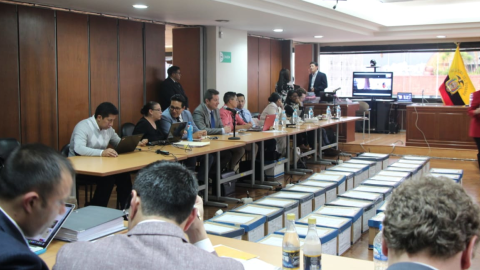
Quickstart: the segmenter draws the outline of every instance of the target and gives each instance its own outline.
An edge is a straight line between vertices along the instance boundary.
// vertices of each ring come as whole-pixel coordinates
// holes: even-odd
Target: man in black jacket
[[[326,75],[318,70],[318,63],[316,62],[311,62],[310,65],[310,71],[308,89],[309,92],[315,92],[316,97],[321,97],[321,100],[324,99],[325,94],[325,90],[328,86]]]
[[[189,106],[188,99],[186,95],[184,90],[179,82],[181,78],[181,72],[179,66],[172,66],[167,70],[168,78],[162,83],[160,91],[160,98],[159,102],[161,106],[162,110],[166,110],[170,105],[170,100],[173,95],[178,94],[182,95],[185,99],[185,107],[188,111]]]

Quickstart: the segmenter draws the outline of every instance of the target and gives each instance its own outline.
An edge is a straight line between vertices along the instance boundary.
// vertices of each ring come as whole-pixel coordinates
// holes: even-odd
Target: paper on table
[[[256,218],[254,217],[234,215],[232,215],[227,213],[223,215],[218,217],[219,218],[214,219],[214,221],[218,221],[223,222],[238,224],[245,224],[251,221],[252,220]]]
[[[222,245],[213,246],[219,257],[226,257],[239,259],[244,260],[249,260],[255,258],[259,256],[249,253],[236,249],[223,245]]]
[[[265,270],[280,270],[281,268],[267,263],[259,259],[254,258],[254,259],[249,260],[245,261],[241,261],[241,262],[246,270],[260,269]]]
[[[232,231],[232,228],[224,227],[219,225],[215,225],[210,223],[205,223],[204,226],[205,230],[207,231],[219,233],[223,233],[227,232]]]
[[[180,145],[182,146],[187,145],[191,147],[200,147],[209,145],[210,143],[209,141],[205,142],[197,142],[185,141],[181,141],[179,142],[175,142],[174,145]]]

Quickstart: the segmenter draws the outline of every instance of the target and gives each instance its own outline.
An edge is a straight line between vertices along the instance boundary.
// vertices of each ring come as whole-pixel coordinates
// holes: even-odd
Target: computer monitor
[[[392,98],[393,78],[393,72],[353,72],[353,77],[352,94],[353,98],[359,98],[363,97],[376,99],[377,98]]]

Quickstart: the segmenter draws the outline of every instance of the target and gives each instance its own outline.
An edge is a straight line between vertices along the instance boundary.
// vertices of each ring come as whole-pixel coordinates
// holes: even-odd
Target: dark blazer
[[[119,234],[93,242],[78,242],[64,245],[57,254],[56,264],[52,269],[66,270],[101,269],[105,270],[140,269],[175,269],[222,270],[226,269],[237,270],[243,269],[242,263],[230,258],[222,258],[188,243],[181,228],[168,222],[148,222],[138,224],[126,234]]]
[[[194,121],[199,130],[206,130],[208,135],[222,135],[222,130],[223,126],[218,109],[216,109],[213,111],[215,123],[215,128],[211,128],[211,117],[205,104],[201,103],[194,111],[193,116]]]
[[[178,122],[177,120],[172,118],[169,108],[163,112],[163,113],[160,121],[156,122],[158,123],[157,128],[161,129],[162,133],[168,134],[170,129],[171,125]],[[199,130],[194,121],[192,115],[188,110],[184,110],[181,115],[182,117],[183,122],[188,122],[192,123],[193,133],[195,133],[199,131]],[[187,137],[186,133],[183,137],[183,138],[187,138]]]
[[[472,99],[470,105],[468,109],[468,113],[471,117],[470,127],[469,131],[469,135],[470,137],[479,138],[480,136],[480,114],[475,115],[473,111],[480,107],[480,91],[477,91],[472,94]]]
[[[165,79],[161,86],[159,97],[160,98],[159,102],[161,106],[162,111],[166,110],[170,105],[170,99],[173,95],[178,94],[179,94],[183,95],[186,101],[185,105],[187,110],[189,107],[188,101],[188,97],[186,95],[184,90],[179,82],[174,82],[170,77],[166,79]]]
[[[31,251],[27,245],[22,235],[17,228],[1,210],[0,213],[0,269],[16,269],[25,270],[42,269],[48,270],[48,268],[41,258]]]
[[[399,262],[401,263],[396,263],[388,267],[387,270],[432,270],[435,269],[421,264],[410,262]]]
[[[319,71],[315,79],[314,84],[314,91],[316,96],[319,97],[320,97],[322,93],[328,86],[328,84],[327,79],[325,74]],[[312,77],[314,75],[310,74],[309,77],[308,89],[309,93],[311,91],[310,89]]]

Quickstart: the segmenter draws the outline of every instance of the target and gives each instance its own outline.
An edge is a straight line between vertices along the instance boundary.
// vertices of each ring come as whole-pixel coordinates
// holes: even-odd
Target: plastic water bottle
[[[281,123],[283,129],[286,125],[287,121],[285,110],[282,111],[282,116],[281,121],[282,119]]]
[[[321,259],[322,247],[321,242],[318,236],[316,228],[316,218],[308,218],[308,230],[303,247],[303,262],[304,270],[321,270]]]
[[[308,115],[309,119],[313,119],[314,117],[314,113],[312,108],[310,108],[309,111]]]
[[[339,105],[337,105],[336,112],[336,116],[337,118],[341,118],[341,109]]]
[[[192,122],[188,122],[187,131],[187,140],[189,141],[193,141],[193,127],[191,123]]]
[[[332,116],[330,106],[327,106],[326,115],[327,115],[327,119],[330,120]]]
[[[300,245],[299,238],[297,232],[295,228],[295,214],[291,213],[287,215],[287,224],[286,229],[283,240],[282,247],[282,261],[283,269],[299,269],[300,265]]]
[[[298,123],[298,116],[297,109],[294,109],[294,111],[292,115],[292,124],[293,124],[297,125]]]
[[[374,250],[373,248],[374,256],[374,269],[377,270],[386,270],[388,267],[388,257],[385,256],[382,251],[382,244],[383,232],[382,234],[383,227],[381,223],[379,233],[375,236],[374,241]]]
[[[274,114],[276,115],[274,122],[274,129],[277,130],[278,130],[279,124],[279,118],[278,113]]]

